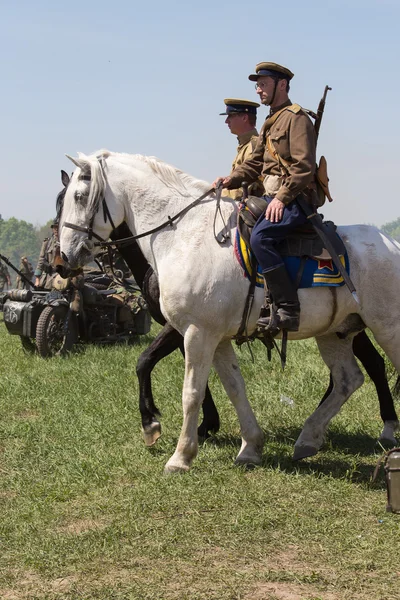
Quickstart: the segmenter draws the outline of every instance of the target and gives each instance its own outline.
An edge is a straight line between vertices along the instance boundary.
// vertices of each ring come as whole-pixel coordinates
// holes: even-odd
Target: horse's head
[[[60,244],[61,256],[71,269],[76,269],[91,261],[97,252],[94,242],[107,240],[112,230],[124,220],[124,207],[117,202],[108,184],[105,173],[105,160],[109,154],[105,152],[98,156],[87,156],[80,154],[78,158],[67,157],[78,167],[74,172],[65,190],[65,194],[60,222]]]

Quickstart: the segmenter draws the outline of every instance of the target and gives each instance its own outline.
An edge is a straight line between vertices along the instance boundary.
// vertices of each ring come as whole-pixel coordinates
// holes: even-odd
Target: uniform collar
[[[288,106],[291,106],[292,104],[291,100],[289,99],[282,104],[270,110],[269,116],[271,116],[277,112],[278,111]]]
[[[258,136],[258,132],[255,128],[243,134],[236,137],[240,146],[250,141],[251,137]]]

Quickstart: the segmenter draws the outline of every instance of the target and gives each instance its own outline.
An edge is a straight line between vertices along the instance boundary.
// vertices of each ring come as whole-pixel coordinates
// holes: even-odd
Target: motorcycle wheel
[[[77,340],[77,327],[75,318],[70,319],[67,335],[64,331],[64,323],[68,313],[68,308],[65,306],[47,306],[42,312],[38,320],[36,331],[36,343],[39,354],[44,358],[57,355],[61,356],[66,354]]]
[[[35,353],[36,349],[36,345],[32,339],[28,337],[24,336],[20,336],[21,346],[22,344],[23,349],[26,353],[31,354]]]

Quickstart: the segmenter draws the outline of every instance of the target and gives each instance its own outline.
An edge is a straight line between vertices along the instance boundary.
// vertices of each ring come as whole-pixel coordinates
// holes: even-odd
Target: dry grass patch
[[[305,585],[286,583],[271,583],[267,584],[260,584],[249,594],[244,596],[243,600],[342,600],[342,596],[330,592],[320,591],[311,585]]]
[[[102,530],[110,524],[104,520],[86,519],[77,519],[61,526],[57,528],[57,533],[64,533],[72,535],[79,535],[86,532],[96,530]]]
[[[41,414],[36,411],[28,409],[27,409],[15,414],[16,418],[23,420],[35,420],[39,418]]]

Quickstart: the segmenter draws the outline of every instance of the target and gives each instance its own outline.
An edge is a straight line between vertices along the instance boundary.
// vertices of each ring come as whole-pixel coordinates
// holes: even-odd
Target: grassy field
[[[135,362],[152,337],[142,337],[134,347],[87,347],[65,359],[46,360],[24,354],[18,338],[9,335],[0,322],[0,599],[5,600],[74,600],[79,599],[118,600],[298,600],[395,600],[399,597],[400,569],[398,562],[400,515],[385,513],[386,499],[382,476],[374,485],[369,480],[381,450],[376,444],[381,425],[375,391],[369,379],[332,422],[326,444],[318,456],[295,465],[291,460],[293,445],[303,423],[324,392],[329,377],[313,341],[290,343],[287,370],[282,374],[277,356],[268,364],[262,344],[253,345],[257,362],[252,363],[247,348],[238,351],[250,398],[267,438],[262,466],[250,472],[232,465],[240,445],[238,422],[215,374],[209,382],[221,414],[221,433],[203,443],[190,474],[165,477],[162,468],[174,450],[182,419],[180,396],[184,363],[177,353],[157,366],[154,375],[154,393],[162,414],[163,435],[157,447],[147,450],[141,440]]]

